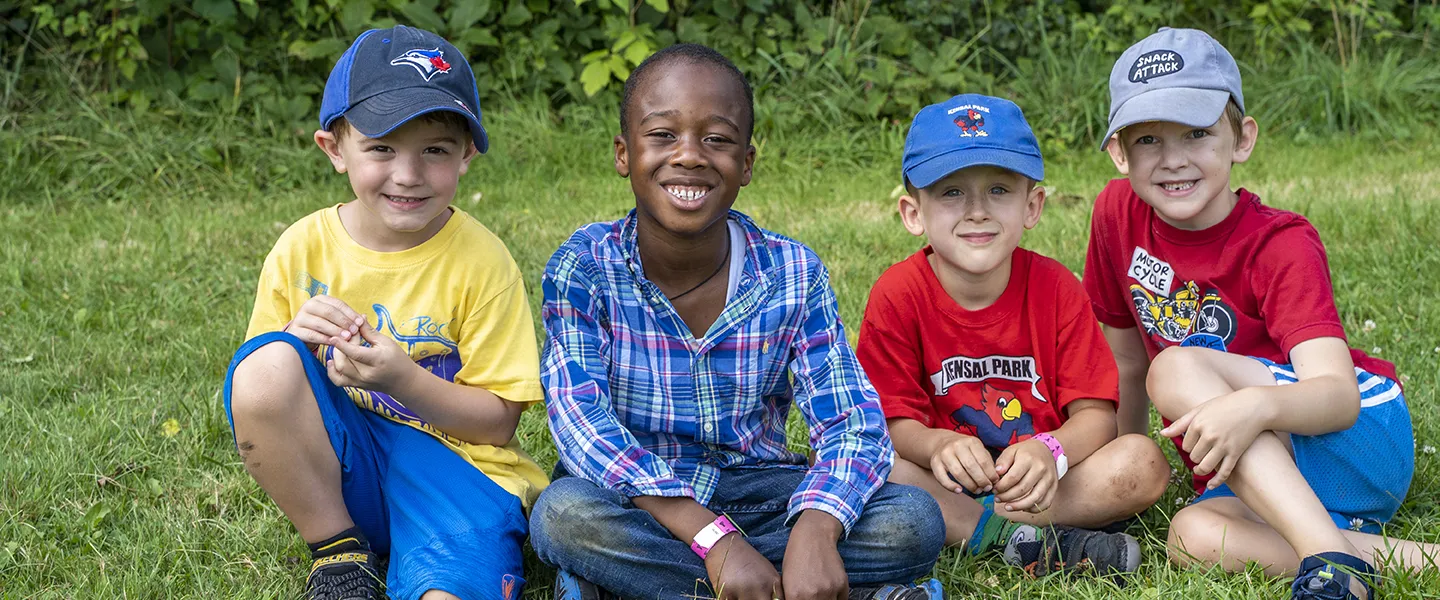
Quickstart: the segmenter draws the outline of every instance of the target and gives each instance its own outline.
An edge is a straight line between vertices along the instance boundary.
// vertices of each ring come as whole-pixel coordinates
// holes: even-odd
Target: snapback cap
[[[478,92],[473,71],[462,53],[442,37],[424,30],[398,25],[388,29],[373,29],[362,33],[336,63],[327,80],[321,104],[320,119],[321,128],[328,131],[335,120],[343,116],[354,129],[370,138],[382,137],[417,116],[436,111],[450,111],[465,116],[474,142],[480,154],[488,150],[488,138],[482,125]]]
[[[1018,173],[1035,181],[1043,180],[1043,162],[1036,138],[1018,106],[1008,100],[975,94],[962,94],[940,103],[927,106],[917,113],[906,136],[902,165],[903,177],[916,188],[928,187],[951,173],[964,168],[981,165],[995,166]]]
[[[1228,100],[1233,99],[1243,114],[1244,106],[1240,75],[1236,61],[1222,45],[1204,31],[1163,27],[1126,50],[1112,68],[1109,84],[1111,98],[1108,129],[1101,141],[1102,150],[1116,131],[1137,123],[1156,121],[1174,122],[1193,127],[1207,127],[1219,121]]]

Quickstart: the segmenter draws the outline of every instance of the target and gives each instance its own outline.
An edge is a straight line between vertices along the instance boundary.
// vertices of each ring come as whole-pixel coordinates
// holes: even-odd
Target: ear
[[[743,187],[750,183],[752,176],[753,166],[757,153],[755,146],[748,144],[744,161],[742,175],[740,186]]]
[[[1108,140],[1106,146],[1106,150],[1119,173],[1128,177],[1128,160],[1118,133]]]
[[[1253,117],[1247,116],[1242,121],[1240,131],[1240,136],[1236,141],[1236,145],[1232,160],[1233,163],[1242,163],[1248,160],[1254,149],[1258,138],[1258,124]]]
[[[463,175],[468,171],[468,167],[472,160],[476,158],[479,154],[478,149],[475,145],[472,139],[467,143],[459,170],[459,175]]]
[[[314,141],[325,153],[338,173],[346,173],[346,168],[345,159],[340,150],[340,143],[333,132],[322,130],[317,130],[314,134]]]
[[[902,223],[907,231],[913,235],[918,236],[923,236],[925,232],[923,221],[920,214],[920,204],[918,199],[906,194],[902,194],[899,199],[898,204],[898,208]]]
[[[1037,184],[1028,192],[1024,225],[1025,229],[1033,229],[1039,222],[1043,209],[1046,197],[1046,189],[1041,185]]]
[[[616,172],[623,178],[628,178],[630,173],[628,165],[628,157],[626,141],[624,135],[616,135],[613,141],[615,155],[614,160]]]

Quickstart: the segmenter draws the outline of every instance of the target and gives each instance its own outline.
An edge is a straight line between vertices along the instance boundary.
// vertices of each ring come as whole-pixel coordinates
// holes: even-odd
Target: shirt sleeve
[[[922,356],[914,314],[903,302],[903,279],[898,269],[904,268],[903,263],[881,277],[872,290],[863,317],[856,352],[861,365],[877,391],[886,419],[903,418],[915,420],[929,427],[933,425],[931,395],[924,389]]]
[[[813,255],[814,265],[806,294],[804,320],[796,337],[789,366],[796,391],[796,405],[808,422],[810,446],[816,451],[816,461],[789,502],[788,522],[793,523],[804,510],[817,509],[832,515],[841,522],[847,535],[871,496],[885,481],[892,467],[894,453],[876,393],[861,369],[858,361],[845,336],[839,317],[837,302],[826,270]]]
[[[1122,180],[1114,180],[1097,197],[1092,213],[1090,234],[1083,277],[1083,286],[1089,297],[1095,318],[1105,325],[1122,329],[1136,326],[1123,276],[1123,267],[1119,263],[1127,258],[1119,254],[1124,251],[1120,245],[1122,223],[1119,219],[1118,203],[1124,200],[1121,196],[1125,188]]]
[[[531,314],[522,278],[515,268],[511,282],[474,309],[467,318],[457,341],[463,366],[455,379],[457,383],[485,389],[508,401],[526,403],[541,401],[544,396],[539,380],[539,358]]]
[[[290,291],[289,278],[280,266],[276,247],[266,258],[261,270],[257,287],[256,297],[248,327],[245,336],[247,340],[263,333],[281,330],[295,315],[290,306]]]
[[[629,497],[642,496],[694,497],[694,490],[678,478],[666,462],[644,448],[620,422],[612,407],[604,358],[610,351],[611,338],[600,324],[601,307],[594,282],[601,280],[594,262],[585,263],[571,241],[561,248],[547,265],[542,281],[543,304],[542,312],[547,338],[543,351],[541,376],[545,391],[549,424],[560,460],[569,472]]]
[[[1268,334],[1286,356],[1301,342],[1322,337],[1346,339],[1336,306],[1327,258],[1319,235],[1307,221],[1298,217],[1293,221],[1270,233],[1257,255],[1248,262],[1252,265],[1250,286],[1256,295],[1261,315]]]
[[[1056,322],[1058,331],[1054,333],[1057,344],[1055,378],[1056,407],[1062,411],[1072,401],[1083,399],[1105,400],[1118,404],[1118,369],[1112,353],[1091,309],[1091,303],[1080,283],[1064,268],[1055,268],[1056,303],[1051,308],[1058,311]]]

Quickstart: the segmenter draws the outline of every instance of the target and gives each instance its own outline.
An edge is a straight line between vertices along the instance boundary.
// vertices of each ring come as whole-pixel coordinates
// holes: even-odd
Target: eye
[[[724,136],[716,134],[705,136],[704,140],[708,143],[723,144],[729,144],[733,142],[730,139]]]
[[[1157,142],[1156,136],[1148,135],[1144,135],[1137,138],[1133,143],[1140,145],[1146,145],[1153,144]]]
[[[1199,139],[1210,136],[1211,134],[1208,130],[1204,129],[1197,129],[1189,132],[1188,136],[1192,139]]]
[[[646,137],[666,140],[675,138],[674,137],[673,133],[665,130],[655,130],[645,134]]]
[[[1007,194],[1009,190],[1003,186],[999,185],[995,185],[990,188],[989,193],[992,195],[1002,195]]]
[[[944,191],[941,195],[943,197],[960,197],[964,195],[960,189],[956,188],[949,188]]]
[[[439,154],[443,155],[451,153],[448,148],[435,146],[425,148],[424,153],[429,154]]]
[[[366,149],[367,152],[372,152],[389,153],[394,152],[392,148],[388,146],[382,145],[377,144]]]

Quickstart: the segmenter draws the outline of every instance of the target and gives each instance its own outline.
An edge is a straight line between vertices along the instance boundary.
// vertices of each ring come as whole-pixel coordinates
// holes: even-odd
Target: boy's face
[[[1237,198],[1229,186],[1232,164],[1246,161],[1253,150],[1258,131],[1254,118],[1243,117],[1238,140],[1227,117],[1222,114],[1219,121],[1208,127],[1198,128],[1172,122],[1148,122],[1125,127],[1106,147],[1118,170],[1129,178],[1134,190],[1166,222],[1177,228],[1195,230],[1204,229],[1223,221],[1234,207]]]
[[[674,61],[656,66],[634,92],[627,117],[631,131],[614,139],[615,168],[622,177],[629,177],[641,220],[683,238],[696,235],[724,220],[741,187],[749,183],[756,149],[745,141],[745,131],[749,125],[744,92],[731,74],[710,65]]]
[[[1024,230],[1032,228],[1038,223],[1044,203],[1044,188],[1037,185],[1032,187],[1026,177],[1006,169],[990,166],[973,166],[951,173],[928,187],[917,191],[918,198],[907,195],[900,197],[899,208],[903,223],[910,234],[925,236],[934,250],[936,266],[971,279],[987,276],[1004,266],[1019,243]]]
[[[360,231],[349,232],[359,241],[371,241],[368,245],[404,248],[416,246],[436,233],[443,225],[461,174],[465,173],[476,152],[468,131],[421,119],[413,119],[381,138],[368,138],[352,129],[340,140],[332,132],[316,131],[315,140],[326,153],[337,171],[347,174],[360,209],[352,213],[359,218]]]

